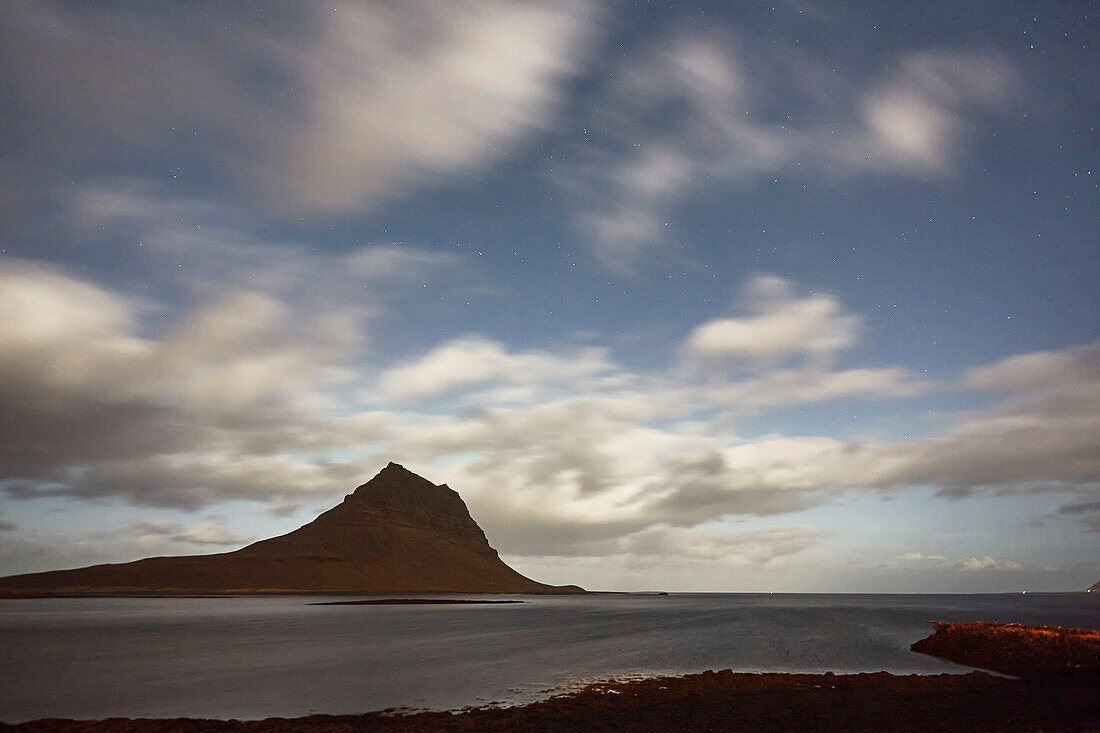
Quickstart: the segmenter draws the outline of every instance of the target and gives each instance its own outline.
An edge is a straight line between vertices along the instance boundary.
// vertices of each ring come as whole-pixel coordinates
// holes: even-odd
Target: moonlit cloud
[[[944,555],[928,555],[918,552],[902,554],[895,559],[905,562],[927,563],[935,565],[945,565],[948,561]]]
[[[370,419],[336,417],[333,391],[350,379],[349,364],[362,346],[368,306],[349,303],[287,301],[278,288],[220,289],[214,297],[174,320],[157,338],[141,335],[145,305],[54,268],[7,259],[0,273],[4,317],[0,330],[0,377],[4,384],[6,420],[1,456],[12,495],[120,496],[137,503],[170,506],[194,506],[235,497],[267,498],[343,490],[361,471],[344,463],[329,467],[301,451],[324,451],[358,446],[375,431]],[[373,255],[354,255],[344,259],[370,268],[369,274],[346,266],[327,283],[329,294],[338,298],[348,277],[378,282],[404,274],[395,262],[422,267],[415,259],[400,260],[381,250]],[[268,268],[278,268],[277,247],[265,249]],[[328,269],[323,257],[314,271]]]
[[[861,115],[869,130],[868,159],[877,167],[923,170],[942,174],[950,173],[965,123],[961,112],[973,110],[976,106],[994,104],[1004,100],[1013,82],[1011,70],[999,59],[981,54],[946,51],[936,51],[913,55],[903,60],[901,72],[862,99]]]
[[[748,408],[752,407],[806,404],[843,398],[860,399],[877,399],[895,397],[909,397],[926,393],[932,389],[932,385],[909,370],[898,367],[860,368],[835,371],[814,368],[802,369],[779,369],[770,371],[766,376],[741,380],[716,386],[709,390],[710,397],[720,404]]]
[[[686,347],[689,354],[706,362],[718,364],[736,362],[740,359],[774,361],[802,353],[811,359],[827,357],[854,343],[859,325],[859,317],[844,313],[841,305],[830,296],[818,295],[807,298],[795,298],[789,283],[776,277],[756,277],[746,289],[750,316],[743,318],[717,319],[696,327],[687,338]]]
[[[454,3],[340,4],[320,14],[320,34],[302,47],[284,48],[280,53],[309,95],[306,125],[287,136],[285,157],[270,161],[261,184],[306,209],[341,210],[390,198],[431,177],[483,166],[524,135],[548,125],[560,99],[563,78],[575,69],[581,44],[593,18],[581,2],[511,2],[496,0],[466,0]]]
[[[560,353],[514,351],[481,336],[455,340],[380,373],[381,395],[405,399],[447,395],[472,407],[464,416],[340,411],[333,391],[349,381],[360,338],[352,315],[294,313],[271,293],[242,291],[199,306],[158,339],[138,335],[138,306],[123,297],[57,270],[23,262],[9,262],[0,280],[6,312],[1,331],[8,413],[19,418],[5,437],[3,455],[10,496],[118,497],[142,505],[198,507],[239,498],[276,502],[339,493],[362,478],[365,459],[328,461],[311,457],[358,446],[431,463],[457,453],[471,457],[447,469],[489,531],[512,554],[573,556],[674,541],[699,550],[718,541],[691,528],[726,516],[775,517],[830,503],[847,492],[931,485],[950,495],[990,488],[1007,493],[1055,488],[1087,495],[1100,477],[1096,393],[1095,346],[1019,356],[968,371],[959,382],[965,389],[1008,389],[1011,398],[990,408],[961,415],[943,434],[912,441],[867,440],[851,443],[824,436],[771,434],[752,437],[695,428],[700,417],[718,407],[730,414],[845,397],[892,399],[941,389],[902,368],[829,370],[826,362],[857,339],[859,318],[831,296],[796,297],[794,284],[775,277],[755,277],[743,290],[749,316],[709,322],[690,331],[687,355],[742,362],[738,376],[725,383],[711,374],[696,382],[689,371],[633,372],[615,363],[603,348]],[[74,437],[55,446],[44,436],[67,432]],[[775,365],[790,358],[810,360],[807,367]],[[1075,410],[1053,409],[1072,398]],[[304,327],[306,341],[287,335]]]
[[[641,556],[649,555],[680,557],[740,566],[770,563],[774,560],[806,551],[823,539],[829,533],[814,527],[795,526],[736,532],[701,529],[693,531],[675,528],[655,527],[628,537],[619,545],[626,554]]]
[[[989,555],[985,555],[981,557],[971,557],[965,560],[961,564],[961,568],[968,571],[992,570],[999,571],[1017,571],[1022,569],[1021,565],[1017,562],[1009,560],[997,560]]]
[[[1090,533],[1100,533],[1100,501],[1084,501],[1060,506],[1057,512],[1057,516],[1066,516],[1078,518],[1082,521]]]
[[[463,0],[459,2],[349,2],[276,9],[267,14],[231,7],[178,19],[171,7],[123,19],[102,7],[20,2],[8,8],[0,37],[23,63],[5,65],[4,80],[21,94],[27,109],[53,122],[67,149],[93,160],[103,155],[136,153],[179,142],[177,130],[216,142],[213,150],[194,146],[195,154],[217,156],[208,162],[227,167],[278,214],[347,211],[400,197],[433,178],[485,167],[518,141],[550,124],[561,100],[563,80],[576,70],[596,16],[584,1]],[[30,127],[18,129],[30,151],[50,152]],[[286,95],[268,94],[256,77],[288,81]]]
[[[577,198],[577,229],[588,237],[593,255],[609,270],[627,278],[673,256],[680,257],[676,213],[682,202],[699,193],[741,188],[768,175],[776,182],[794,171],[843,178],[854,175],[949,175],[965,152],[970,117],[1006,101],[1015,82],[1014,71],[998,56],[951,49],[915,51],[896,60],[895,70],[873,81],[836,74],[835,60],[810,58],[799,49],[773,45],[765,50],[741,34],[715,31],[675,34],[638,50],[606,84],[606,103],[615,110],[615,156],[594,145],[559,177],[563,189]],[[786,96],[787,108],[773,109],[779,88]],[[656,126],[646,121],[670,117],[673,122]]]
[[[218,521],[210,520],[187,526],[168,520],[153,520],[133,524],[119,530],[118,534],[127,535],[141,543],[158,542],[166,540],[170,542],[196,545],[237,546],[245,544],[253,538],[233,534]]]
[[[508,384],[546,385],[555,381],[571,385],[611,371],[605,351],[591,347],[574,354],[524,353],[509,353],[503,345],[484,338],[473,336],[450,342],[437,348],[414,362],[393,367],[382,375],[381,388],[384,393],[399,398],[421,398],[462,387],[492,382],[499,387]]]

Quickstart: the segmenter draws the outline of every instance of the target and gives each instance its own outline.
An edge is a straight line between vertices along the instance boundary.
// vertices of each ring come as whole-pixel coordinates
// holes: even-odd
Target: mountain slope
[[[376,476],[346,497],[343,502],[295,531],[224,554],[150,558],[127,563],[21,575],[0,578],[0,595],[94,595],[224,593],[353,593],[374,594],[459,592],[463,593],[583,593],[577,586],[548,586],[525,577],[502,562],[456,492],[444,485],[438,486],[392,462]]]

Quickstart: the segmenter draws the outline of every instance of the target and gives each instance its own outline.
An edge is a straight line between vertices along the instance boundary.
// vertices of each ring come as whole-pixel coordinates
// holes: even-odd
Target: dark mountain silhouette
[[[207,593],[258,594],[291,593],[353,593],[370,594],[454,592],[463,593],[584,593],[577,586],[549,586],[527,578],[503,563],[457,493],[444,484],[438,486],[392,462],[377,475],[345,498],[343,502],[291,533],[252,544],[236,551],[222,554],[150,558],[122,564],[107,564],[75,569],[0,577],[0,596],[105,595],[169,595]]]

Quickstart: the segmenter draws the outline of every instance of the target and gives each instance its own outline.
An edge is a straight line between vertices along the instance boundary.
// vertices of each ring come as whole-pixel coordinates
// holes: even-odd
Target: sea
[[[353,714],[390,708],[443,709],[528,702],[594,681],[728,669],[746,672],[888,672],[928,674],[969,671],[964,667],[909,651],[909,645],[933,631],[927,621],[998,621],[1100,629],[1100,593],[960,595],[713,594],[542,596],[508,596],[523,603],[472,605],[309,605],[332,597],[109,598],[0,600],[0,720],[11,724],[39,718],[186,717],[253,719],[318,714]]]

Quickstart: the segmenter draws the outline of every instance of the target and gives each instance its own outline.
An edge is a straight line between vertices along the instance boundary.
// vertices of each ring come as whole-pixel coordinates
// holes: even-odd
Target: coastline
[[[724,670],[623,682],[612,680],[589,685],[581,690],[516,707],[480,707],[451,712],[376,711],[362,715],[325,715],[245,721],[198,719],[110,719],[91,721],[45,719],[14,725],[0,725],[0,730],[22,733],[110,733],[219,731],[259,733],[334,733],[340,731],[567,731],[608,729],[632,731],[654,730],[853,731],[1018,731],[1029,730],[1064,731],[1100,729],[1100,701],[1095,694],[1100,679],[1094,674],[1023,680],[978,673],[928,675],[895,675],[884,672],[843,675],[826,674],[740,673]]]
[[[140,731],[241,731],[273,733],[369,730],[380,731],[481,731],[662,730],[845,731],[1100,730],[1100,631],[1016,624],[931,622],[935,633],[912,644],[912,650],[1014,676],[1001,676],[980,670],[961,674],[897,675],[886,672],[847,674],[744,673],[727,670],[625,681],[608,680],[527,704],[506,707],[494,704],[451,711],[382,710],[359,715],[322,715],[245,721],[191,718],[74,720],[42,719],[13,725],[0,723],[0,731],[27,733],[136,733]]]

